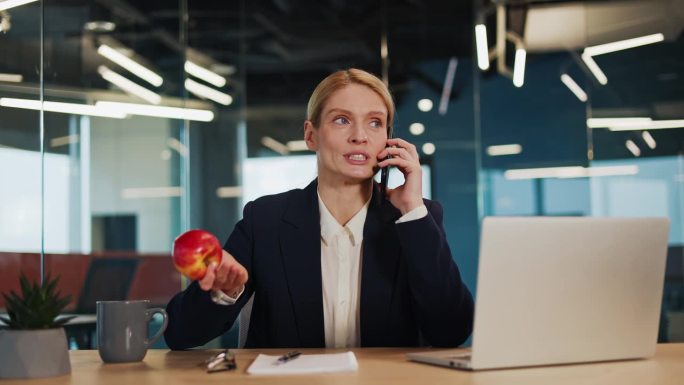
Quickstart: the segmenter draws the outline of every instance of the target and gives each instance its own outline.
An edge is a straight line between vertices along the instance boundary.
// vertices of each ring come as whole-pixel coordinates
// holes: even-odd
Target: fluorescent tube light
[[[561,74],[561,80],[576,97],[582,102],[586,102],[588,98],[586,93],[582,89],[570,76],[566,74]]]
[[[684,120],[652,120],[641,124],[636,123],[630,124],[623,124],[610,126],[607,128],[611,131],[625,131],[642,130],[665,129],[680,128],[684,128]]]
[[[643,131],[642,133],[642,137],[650,149],[655,149],[657,144],[656,143],[656,142],[652,135],[647,131]]]
[[[189,155],[189,151],[187,147],[181,143],[178,139],[172,137],[167,139],[167,145],[171,148],[178,152],[181,156],[186,157]]]
[[[636,175],[639,171],[639,167],[635,165],[626,165],[624,166],[613,166],[593,167],[585,168],[587,177],[616,176],[627,175]]]
[[[218,188],[217,187],[216,194],[218,198],[234,198],[242,196],[242,187],[240,186],[223,186]]]
[[[125,199],[157,198],[165,198],[180,197],[182,192],[181,187],[150,187],[146,188],[126,188],[121,190],[121,197]]]
[[[487,35],[486,26],[483,24],[479,24],[475,26],[476,44],[477,49],[478,65],[480,69],[484,71],[489,69],[490,64],[489,59],[489,53],[487,39]]]
[[[639,147],[631,140],[627,140],[625,143],[626,148],[636,157],[638,157],[641,155],[641,151]]]
[[[684,127],[684,120],[653,120],[648,117],[631,117],[629,118],[595,118],[587,119],[587,126],[591,128],[607,128],[611,131],[623,131],[646,130],[659,129],[682,128]]]
[[[516,49],[514,66],[513,79],[513,84],[517,87],[521,87],[524,83],[524,79],[526,56],[526,51],[521,48]]]
[[[74,143],[78,143],[79,139],[79,135],[77,134],[74,134],[70,135],[58,137],[57,137],[50,139],[50,146],[54,148],[63,146],[68,145]]]
[[[127,115],[126,111],[109,108],[105,106],[89,105],[72,103],[52,102],[42,102],[38,100],[19,99],[11,98],[0,98],[0,106],[5,107],[19,108],[37,110],[43,109],[44,111],[62,113],[93,116],[113,118],[124,119]]]
[[[121,75],[109,69],[107,66],[100,65],[97,70],[100,75],[106,80],[126,92],[142,99],[148,102],[156,105],[160,104],[162,99],[160,95],[141,86]]]
[[[23,80],[23,76],[19,74],[0,73],[0,82],[22,82]]]
[[[526,169],[513,169],[505,171],[504,176],[507,180],[527,179],[548,178],[571,177],[580,177],[584,175],[584,168],[580,166],[571,166],[567,167],[532,168]]]
[[[588,47],[584,50],[584,54],[592,56],[600,55],[617,51],[660,42],[664,41],[664,35],[661,33],[654,34],[625,40],[624,40]]]
[[[261,144],[279,154],[284,155],[288,155],[290,151],[286,145],[268,136],[261,137]]]
[[[38,0],[6,0],[1,2],[0,3],[0,11],[2,11],[19,6],[34,2]]]
[[[625,166],[586,167],[577,166],[541,168],[515,169],[507,170],[504,174],[505,179],[510,180],[540,179],[541,178],[558,178],[562,179],[569,178],[599,177],[604,176],[635,175],[640,171],[637,165],[627,165]]]
[[[522,153],[522,146],[518,144],[508,144],[506,145],[498,145],[488,146],[486,151],[489,156],[495,156],[514,155]]]
[[[96,32],[111,32],[115,30],[116,24],[112,22],[108,21],[91,21],[84,24],[84,29],[89,31]]]
[[[232,104],[233,100],[232,96],[209,87],[195,81],[191,79],[186,79],[184,84],[186,89],[196,95],[203,98],[209,99],[226,106]]]
[[[99,101],[94,105],[100,106],[119,111],[132,115],[148,116],[152,117],[199,121],[208,122],[214,120],[214,112],[207,110],[185,108],[162,106],[155,106],[142,104],[126,103],[103,101]]]
[[[649,123],[653,120],[648,117],[630,117],[626,118],[591,118],[587,119],[587,127],[592,128],[603,128],[623,126],[633,126],[644,125]]]
[[[104,44],[99,46],[97,52],[108,59],[126,69],[138,77],[157,87],[161,86],[163,83],[163,79],[161,76],[132,59],[107,45]]]
[[[298,140],[294,141],[287,141],[286,145],[290,152],[291,151],[307,151],[308,147],[305,140]]]
[[[581,57],[587,67],[597,80],[600,84],[604,85],[607,84],[608,80],[606,76],[597,64],[593,59],[592,56],[585,53],[582,53]]]
[[[184,68],[187,73],[195,77],[203,80],[217,87],[221,87],[225,86],[227,82],[226,78],[220,75],[193,62],[188,60],[184,63]]]

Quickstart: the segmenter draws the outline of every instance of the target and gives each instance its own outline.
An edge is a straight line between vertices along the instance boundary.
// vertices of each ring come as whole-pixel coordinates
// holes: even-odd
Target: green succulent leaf
[[[22,273],[19,278],[21,290],[21,295],[13,291],[8,294],[4,292],[2,295],[5,300],[8,316],[0,317],[1,321],[7,324],[10,329],[43,329],[59,327],[63,325],[70,320],[74,316],[58,317],[61,312],[71,301],[71,295],[62,296],[56,289],[59,279],[58,277],[53,279],[48,275],[41,285],[36,282],[30,283],[26,276]]]

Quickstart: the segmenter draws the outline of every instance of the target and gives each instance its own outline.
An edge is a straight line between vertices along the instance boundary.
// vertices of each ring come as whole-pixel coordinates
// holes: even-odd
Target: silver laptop
[[[666,218],[508,217],[489,217],[484,220],[481,240],[474,326],[471,350],[434,351],[408,354],[410,360],[456,368],[475,370],[643,358],[654,355],[657,339],[667,250],[669,222]]]

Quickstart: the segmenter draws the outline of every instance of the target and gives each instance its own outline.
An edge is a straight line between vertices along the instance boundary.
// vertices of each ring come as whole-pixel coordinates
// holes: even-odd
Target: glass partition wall
[[[682,244],[684,219],[682,173],[684,146],[683,136],[684,44],[681,1],[543,2],[528,1],[503,6],[484,2],[479,9],[480,22],[487,27],[492,45],[505,41],[506,50],[503,61],[495,50],[490,69],[480,71],[480,89],[482,152],[481,186],[484,192],[483,208],[486,215],[621,216],[661,216],[670,219],[669,249],[659,341],[681,341],[684,337]],[[500,25],[506,25],[505,40],[497,36]]]
[[[237,134],[242,117],[239,106],[243,103],[244,82],[240,80],[241,2],[211,7],[200,3],[197,7],[186,2],[64,1],[37,1],[5,9],[0,1],[0,153],[3,179],[0,239],[1,291],[17,288],[20,270],[35,280],[44,275],[60,276],[60,291],[73,297],[66,311],[86,315],[94,313],[96,299],[148,299],[155,305],[164,305],[181,287],[181,276],[175,271],[169,257],[174,237],[191,226],[205,227],[224,237],[226,230],[204,225],[202,213],[223,208],[220,217],[227,225],[235,221],[237,203],[217,194],[214,187],[205,198],[201,195],[215,184],[236,186]],[[72,330],[67,326],[71,347],[93,348],[92,328]],[[206,37],[210,33],[232,35],[231,43],[216,48]],[[210,16],[212,27],[202,23]]]
[[[424,192],[443,204],[446,235],[466,283],[475,293],[480,221],[486,215],[668,216],[672,222],[661,341],[683,340],[682,183],[681,99],[684,64],[679,1],[518,1],[514,2],[421,0],[402,2],[370,1],[358,3],[269,1],[85,1],[41,0],[6,9],[0,8],[0,292],[17,287],[20,270],[37,280],[43,273],[61,277],[60,289],[74,298],[67,311],[93,317],[95,299],[148,299],[161,306],[185,284],[170,262],[172,240],[190,227],[207,229],[224,241],[241,215],[242,205],[258,196],[304,186],[316,176],[315,158],[302,144],[308,96],[318,82],[334,70],[357,66],[375,73],[389,83],[397,105],[394,134],[417,145],[424,166]],[[91,328],[69,330],[72,348],[95,347]],[[601,45],[643,36],[656,36],[640,46],[607,52]],[[236,327],[211,346],[236,346]]]

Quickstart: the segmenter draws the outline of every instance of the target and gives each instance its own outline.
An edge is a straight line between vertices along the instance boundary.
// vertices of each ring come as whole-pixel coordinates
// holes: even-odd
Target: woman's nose
[[[355,125],[352,129],[352,131],[349,139],[351,143],[363,143],[367,142],[368,139],[365,131],[360,127]]]

